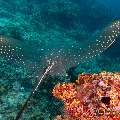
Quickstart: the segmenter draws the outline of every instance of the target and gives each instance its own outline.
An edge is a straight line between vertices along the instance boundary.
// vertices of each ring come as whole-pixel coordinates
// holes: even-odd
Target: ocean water
[[[120,71],[120,26],[120,15],[119,0],[60,0],[14,0],[0,0],[0,120],[14,120],[17,114],[20,110],[31,93],[31,97],[25,111],[22,111],[21,120],[53,120],[56,115],[63,113],[63,103],[56,99],[52,95],[52,90],[55,84],[59,82],[74,82],[78,75],[79,74],[84,72],[89,73],[94,73],[102,71]]]

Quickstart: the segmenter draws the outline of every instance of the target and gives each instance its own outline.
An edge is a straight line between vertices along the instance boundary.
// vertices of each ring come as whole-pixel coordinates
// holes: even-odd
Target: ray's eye
[[[105,97],[107,96],[101,98],[101,102],[105,104],[105,105],[109,105],[110,103],[111,98],[109,97]]]

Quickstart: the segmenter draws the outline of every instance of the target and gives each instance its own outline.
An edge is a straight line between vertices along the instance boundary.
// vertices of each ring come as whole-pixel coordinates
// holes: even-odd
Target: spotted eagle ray
[[[51,41],[48,41],[47,45],[44,46],[44,45],[39,46],[39,48],[42,48],[38,51],[37,52],[37,48],[32,47],[29,45],[25,44],[25,43],[15,39],[7,37],[1,35],[0,38],[0,56],[6,60],[12,63],[14,62],[15,63],[20,64],[20,66],[27,66],[29,70],[30,69],[33,69],[38,68],[35,70],[41,71],[47,67],[51,63],[54,61],[55,64],[50,72],[50,74],[55,75],[61,75],[65,73],[68,68],[79,65],[82,62],[88,60],[101,53],[105,50],[112,44],[113,44],[120,33],[119,27],[120,22],[119,20],[114,22],[113,23],[105,28],[101,33],[101,34],[96,37],[96,41],[93,41],[93,43],[88,43],[85,48],[80,48],[80,43],[75,41],[71,44],[70,42],[62,41],[61,39],[60,43],[58,40],[56,43],[52,43]],[[56,44],[57,42],[57,46]]]
[[[24,66],[29,66],[31,63],[32,68],[39,66],[38,69],[42,70],[46,67],[44,66],[48,66],[42,75],[38,75],[40,76],[38,81],[39,81],[37,85],[33,90],[27,100],[18,114],[17,113],[16,120],[17,120],[20,118],[23,112],[27,105],[28,101],[30,101],[31,98],[35,92],[38,88],[41,82],[46,75],[47,74],[58,74],[60,75],[65,71],[70,68],[70,67],[79,65],[82,61],[84,61],[88,60],[101,53],[111,46],[115,41],[116,39],[120,34],[120,20],[116,20],[118,21],[113,22],[102,31],[100,35],[96,37],[96,41],[93,43],[88,43],[87,47],[81,49],[79,44],[81,43],[73,42],[72,44],[64,42],[60,42],[60,44],[58,40],[58,44],[56,48],[56,46],[54,46],[54,44],[49,42],[49,44],[47,44],[52,46],[48,48],[44,48],[44,55],[43,53],[41,57],[41,51],[39,51],[39,54],[35,54],[36,50],[32,49],[32,51],[30,46],[28,46],[26,47],[22,42],[12,39],[5,37],[1,35],[0,40],[0,55],[6,60],[12,62],[17,63]],[[39,64],[33,64],[38,62],[35,61],[39,61]],[[40,46],[41,48],[41,50],[43,50],[42,46]]]

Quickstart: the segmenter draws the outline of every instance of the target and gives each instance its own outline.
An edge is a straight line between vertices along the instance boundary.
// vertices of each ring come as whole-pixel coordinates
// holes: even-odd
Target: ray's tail
[[[54,60],[46,69],[42,76],[39,78],[39,81],[36,86],[28,97],[26,101],[23,105],[21,109],[17,114],[15,120],[19,120],[20,119],[23,112],[26,108],[28,103],[29,102],[31,98],[37,90],[42,81],[49,72],[53,67],[55,64]]]

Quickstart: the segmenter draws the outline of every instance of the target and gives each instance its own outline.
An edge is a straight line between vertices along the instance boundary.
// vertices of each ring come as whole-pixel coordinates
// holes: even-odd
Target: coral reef
[[[76,79],[76,83],[65,83],[61,84],[59,83],[54,87],[53,92],[52,92],[55,97],[63,101],[64,103],[64,115],[63,117],[59,116],[57,116],[55,120],[98,120],[98,119],[102,120],[106,119],[113,120],[119,120],[120,118],[120,73],[118,72],[113,72],[115,73],[109,72],[107,72],[103,71],[103,72],[91,74],[86,74],[84,73],[79,75],[77,81]]]

